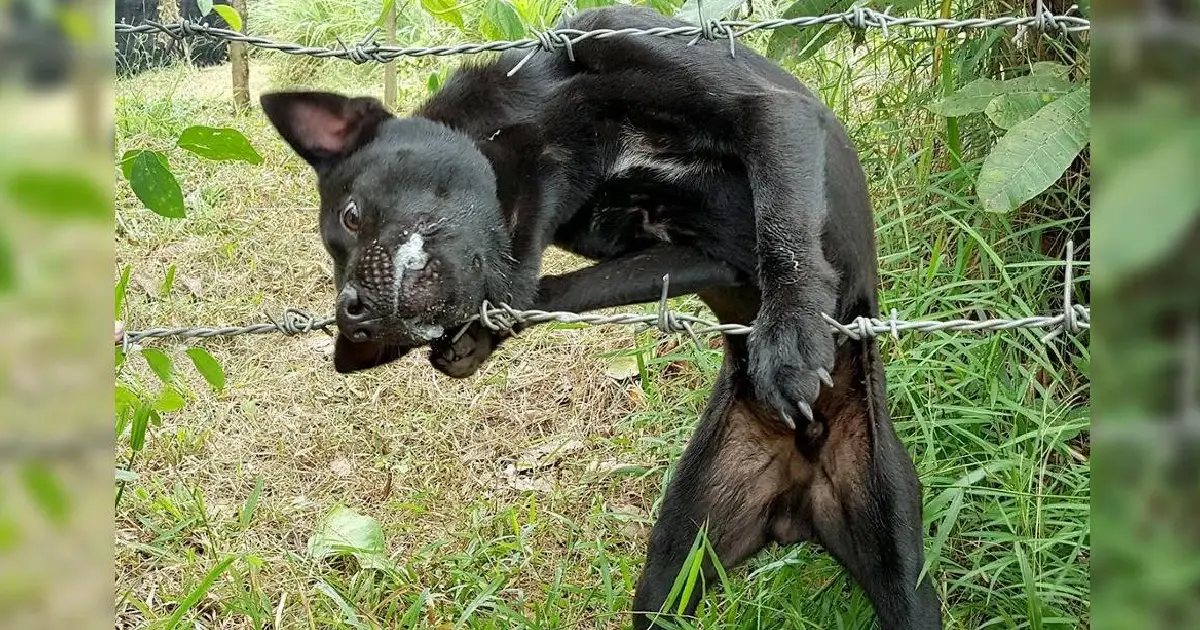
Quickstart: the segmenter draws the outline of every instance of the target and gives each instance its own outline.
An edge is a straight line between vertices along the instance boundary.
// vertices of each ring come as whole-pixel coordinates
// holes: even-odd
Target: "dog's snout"
[[[337,302],[337,318],[339,327],[345,335],[353,341],[360,342],[369,340],[375,332],[374,328],[377,324],[370,310],[362,299],[357,288],[351,283],[347,283],[339,294]]]

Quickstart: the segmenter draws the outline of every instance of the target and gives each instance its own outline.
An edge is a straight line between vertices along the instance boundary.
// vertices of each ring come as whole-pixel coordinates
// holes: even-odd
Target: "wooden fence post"
[[[229,42],[229,54],[232,70],[233,97],[235,108],[241,111],[248,109],[250,104],[249,87],[249,69],[246,43],[238,42]],[[242,27],[241,32],[245,34],[248,17],[246,0],[231,0],[231,5],[242,18]]]
[[[385,107],[394,111],[396,104],[397,80],[396,60],[386,62],[384,69],[384,91],[383,100]],[[390,46],[396,44],[397,6],[394,1],[385,19],[386,43]]]

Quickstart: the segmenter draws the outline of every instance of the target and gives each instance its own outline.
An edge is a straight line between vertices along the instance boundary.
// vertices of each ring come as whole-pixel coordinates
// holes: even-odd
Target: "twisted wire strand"
[[[273,40],[187,20],[170,23],[147,20],[139,24],[115,23],[116,33],[162,33],[176,39],[201,36],[237,42],[294,55],[346,59],[358,64],[369,62],[385,63],[401,57],[468,55],[517,49],[531,49],[531,55],[540,51],[551,52],[562,47],[573,58],[573,46],[587,40],[634,36],[687,37],[694,43],[700,38],[712,40],[729,40],[732,54],[734,40],[752,32],[790,27],[804,27],[837,24],[860,29],[879,28],[886,36],[898,28],[969,29],[1004,28],[1034,29],[1050,35],[1090,31],[1090,19],[1072,15],[1056,15],[1041,9],[1035,15],[961,19],[941,18],[899,17],[869,8],[857,7],[845,12],[825,15],[755,21],[733,20],[714,20],[698,26],[582,30],[574,29],[557,29],[539,32],[533,37],[516,40],[434,46],[392,46],[379,44],[373,39],[380,29],[375,28],[357,43],[349,45],[339,40],[336,47],[310,46]],[[518,65],[514,72],[529,59],[528,55]]]

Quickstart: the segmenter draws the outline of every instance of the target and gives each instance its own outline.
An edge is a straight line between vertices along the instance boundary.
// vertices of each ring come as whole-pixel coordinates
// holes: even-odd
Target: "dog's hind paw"
[[[749,372],[756,397],[776,414],[782,422],[803,435],[816,437],[823,433],[823,427],[815,426],[812,406],[816,400],[822,385],[829,387],[833,383],[830,373],[833,368],[835,352],[835,340],[820,318],[808,319],[796,317],[783,320],[757,322],[749,340]]]

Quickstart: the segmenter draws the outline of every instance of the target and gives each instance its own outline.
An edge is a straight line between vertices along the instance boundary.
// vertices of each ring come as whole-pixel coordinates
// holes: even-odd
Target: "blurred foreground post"
[[[249,92],[249,69],[246,43],[238,42],[229,42],[229,54],[232,70],[233,99],[236,108],[239,112],[248,109],[250,101]],[[241,17],[242,21],[241,33],[245,33],[248,17],[246,0],[231,0],[231,4]]]

